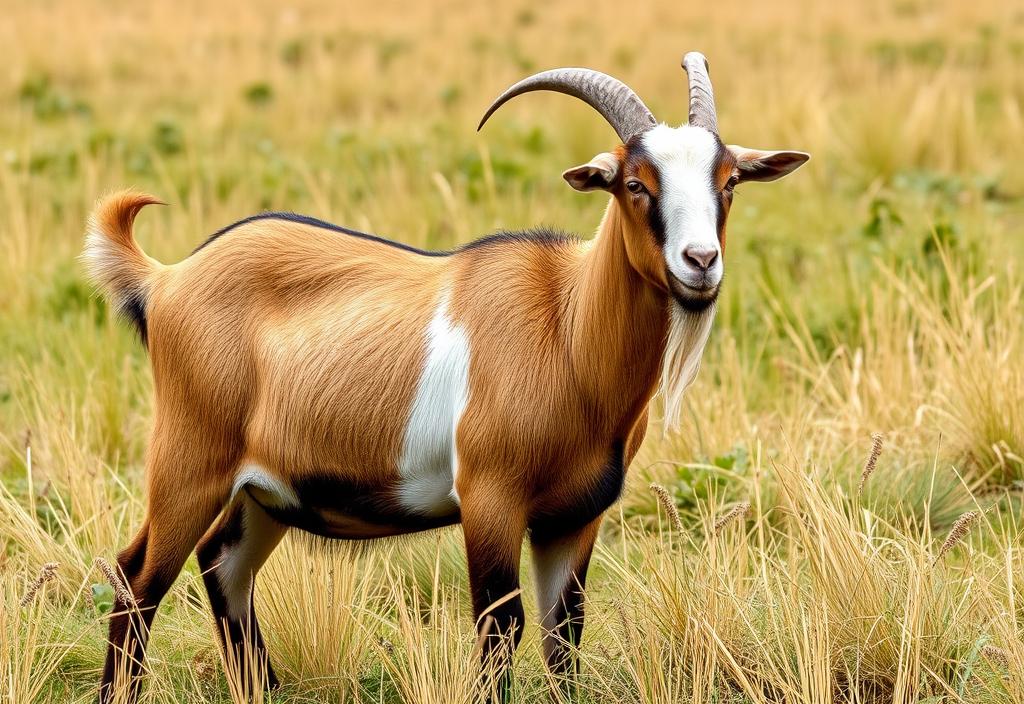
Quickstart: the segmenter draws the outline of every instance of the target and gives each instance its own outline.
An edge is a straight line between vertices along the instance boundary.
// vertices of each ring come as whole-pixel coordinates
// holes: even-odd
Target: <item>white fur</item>
[[[299,507],[299,501],[292,488],[270,473],[262,466],[255,464],[244,464],[236,475],[231,494],[231,500],[235,499],[240,491],[247,486],[260,493],[260,502],[269,507],[278,508]]]
[[[124,306],[127,302],[125,289],[126,270],[131,270],[131,265],[126,261],[125,250],[102,232],[97,222],[91,218],[88,224],[85,247],[80,257],[84,264],[89,278],[96,286],[102,289],[116,307]]]
[[[284,528],[272,519],[246,495],[237,500],[243,502],[242,537],[240,541],[226,546],[221,550],[219,562],[214,570],[225,598],[228,618],[244,623],[248,618],[251,594],[255,574],[263,564],[282,536]]]
[[[89,276],[94,282],[105,284],[110,277],[110,273],[120,262],[118,250],[108,237],[103,233],[95,222],[89,221],[85,245],[81,257],[85,264]]]
[[[687,285],[703,283],[711,287],[720,284],[724,271],[717,230],[717,204],[714,191],[714,170],[719,146],[713,135],[705,129],[687,126],[672,128],[662,124],[645,133],[642,142],[659,174],[660,182],[659,204],[665,228],[664,256],[670,273]],[[718,255],[705,278],[703,272],[698,274],[683,258],[683,251],[688,247],[714,250]]]
[[[560,542],[555,545],[546,547],[542,550],[535,549],[532,554],[539,614],[544,628],[553,629],[559,625],[560,611],[558,607],[563,594],[567,587],[576,587],[570,583],[577,554],[575,550],[575,545],[569,542]]]
[[[715,304],[698,313],[683,309],[677,302],[671,301],[671,307],[669,332],[662,364],[660,390],[664,405],[663,427],[665,431],[676,427],[685,391],[695,379],[699,369],[703,352],[710,333],[715,314]]]
[[[427,330],[427,357],[407,423],[399,470],[402,480],[399,490],[399,499],[406,508],[422,515],[439,516],[453,512],[458,505],[455,483],[457,468],[455,433],[467,402],[470,353],[468,338],[463,328],[454,325],[448,316],[448,299],[446,294],[441,300]]]

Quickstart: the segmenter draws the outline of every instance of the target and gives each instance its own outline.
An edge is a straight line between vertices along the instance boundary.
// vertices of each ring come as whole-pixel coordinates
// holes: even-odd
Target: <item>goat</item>
[[[195,548],[226,654],[237,657],[246,640],[265,667],[267,685],[277,686],[253,608],[254,576],[290,527],[331,539],[368,540],[462,523],[474,611],[479,618],[484,663],[502,687],[524,623],[518,565],[524,536],[532,548],[546,663],[553,672],[571,675],[584,621],[582,591],[602,515],[621,494],[626,470],[647,432],[650,401],[661,389],[668,424],[677,416],[683,392],[696,375],[724,273],[725,225],[737,183],[773,180],[792,171],[810,158],[804,152],[751,150],[721,143],[706,59],[694,51],[682,59],[689,80],[689,120],[677,129],[658,123],[638,96],[622,82],[594,70],[570,68],[541,72],[511,86],[489,107],[479,127],[505,102],[528,91],[549,90],[577,97],[598,111],[616,132],[622,144],[562,174],[576,191],[604,191],[612,196],[592,241],[541,229],[492,235],[447,252],[429,252],[292,213],[261,213],[223,228],[176,265],[163,265],[144,254],[133,238],[133,219],[154,197],[129,190],[103,199],[90,217],[84,256],[92,277],[136,327],[151,359],[156,398],[155,420],[146,458],[148,515],[117,561],[140,608],[112,616],[100,693],[103,703],[124,685],[134,699],[148,631],[159,603]]]

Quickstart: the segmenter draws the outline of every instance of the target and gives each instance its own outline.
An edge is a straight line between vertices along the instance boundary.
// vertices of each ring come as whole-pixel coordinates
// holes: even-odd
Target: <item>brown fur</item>
[[[733,176],[738,176],[737,161],[734,155],[722,145],[719,150],[718,161],[715,170],[715,187],[721,192],[720,196],[722,204],[722,216],[718,224],[718,239],[723,255],[725,251],[727,238],[726,231],[726,225],[733,200],[733,190],[728,185]]]
[[[287,483],[318,472],[373,486],[395,481],[405,425],[424,359],[425,330],[444,291],[450,295],[449,316],[467,331],[470,349],[469,400],[456,434],[459,462],[457,484],[477,613],[516,586],[521,541],[535,518],[576,512],[608,466],[610,446],[620,441],[627,467],[646,432],[647,404],[656,390],[668,321],[664,265],[645,223],[647,213],[619,182],[595,240],[590,243],[500,243],[465,249],[447,257],[429,257],[308,225],[269,219],[241,225],[179,264],[164,267],[143,256],[130,236],[132,218],[153,197],[130,193],[113,195],[98,206],[92,222],[133,261],[123,276],[99,278],[114,298],[124,288],[144,287],[157,411],[147,459],[148,523],[119,560],[134,593],[152,610],[227,500],[241,461],[258,463]],[[125,643],[138,660],[145,642],[130,638],[139,625],[126,616],[113,621],[103,692],[126,665],[117,647]],[[522,627],[522,608],[516,598],[497,623],[502,629]],[[383,529],[351,521],[351,534],[377,536]],[[598,514],[579,555],[588,559]]]

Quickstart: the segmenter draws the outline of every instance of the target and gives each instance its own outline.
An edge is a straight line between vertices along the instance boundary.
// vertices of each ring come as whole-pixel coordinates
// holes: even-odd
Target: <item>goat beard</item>
[[[698,312],[686,310],[675,301],[671,301],[669,326],[662,363],[660,386],[660,394],[663,400],[663,435],[678,427],[680,413],[685,392],[695,379],[699,370],[703,352],[709,336],[716,310],[715,303]]]

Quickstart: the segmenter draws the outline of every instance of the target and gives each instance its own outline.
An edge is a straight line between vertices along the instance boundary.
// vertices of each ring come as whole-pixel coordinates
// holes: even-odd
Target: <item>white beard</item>
[[[716,303],[698,313],[688,311],[674,301],[670,301],[670,324],[662,364],[660,390],[664,405],[663,434],[677,428],[684,393],[696,378],[704,349],[710,333],[716,310]]]

